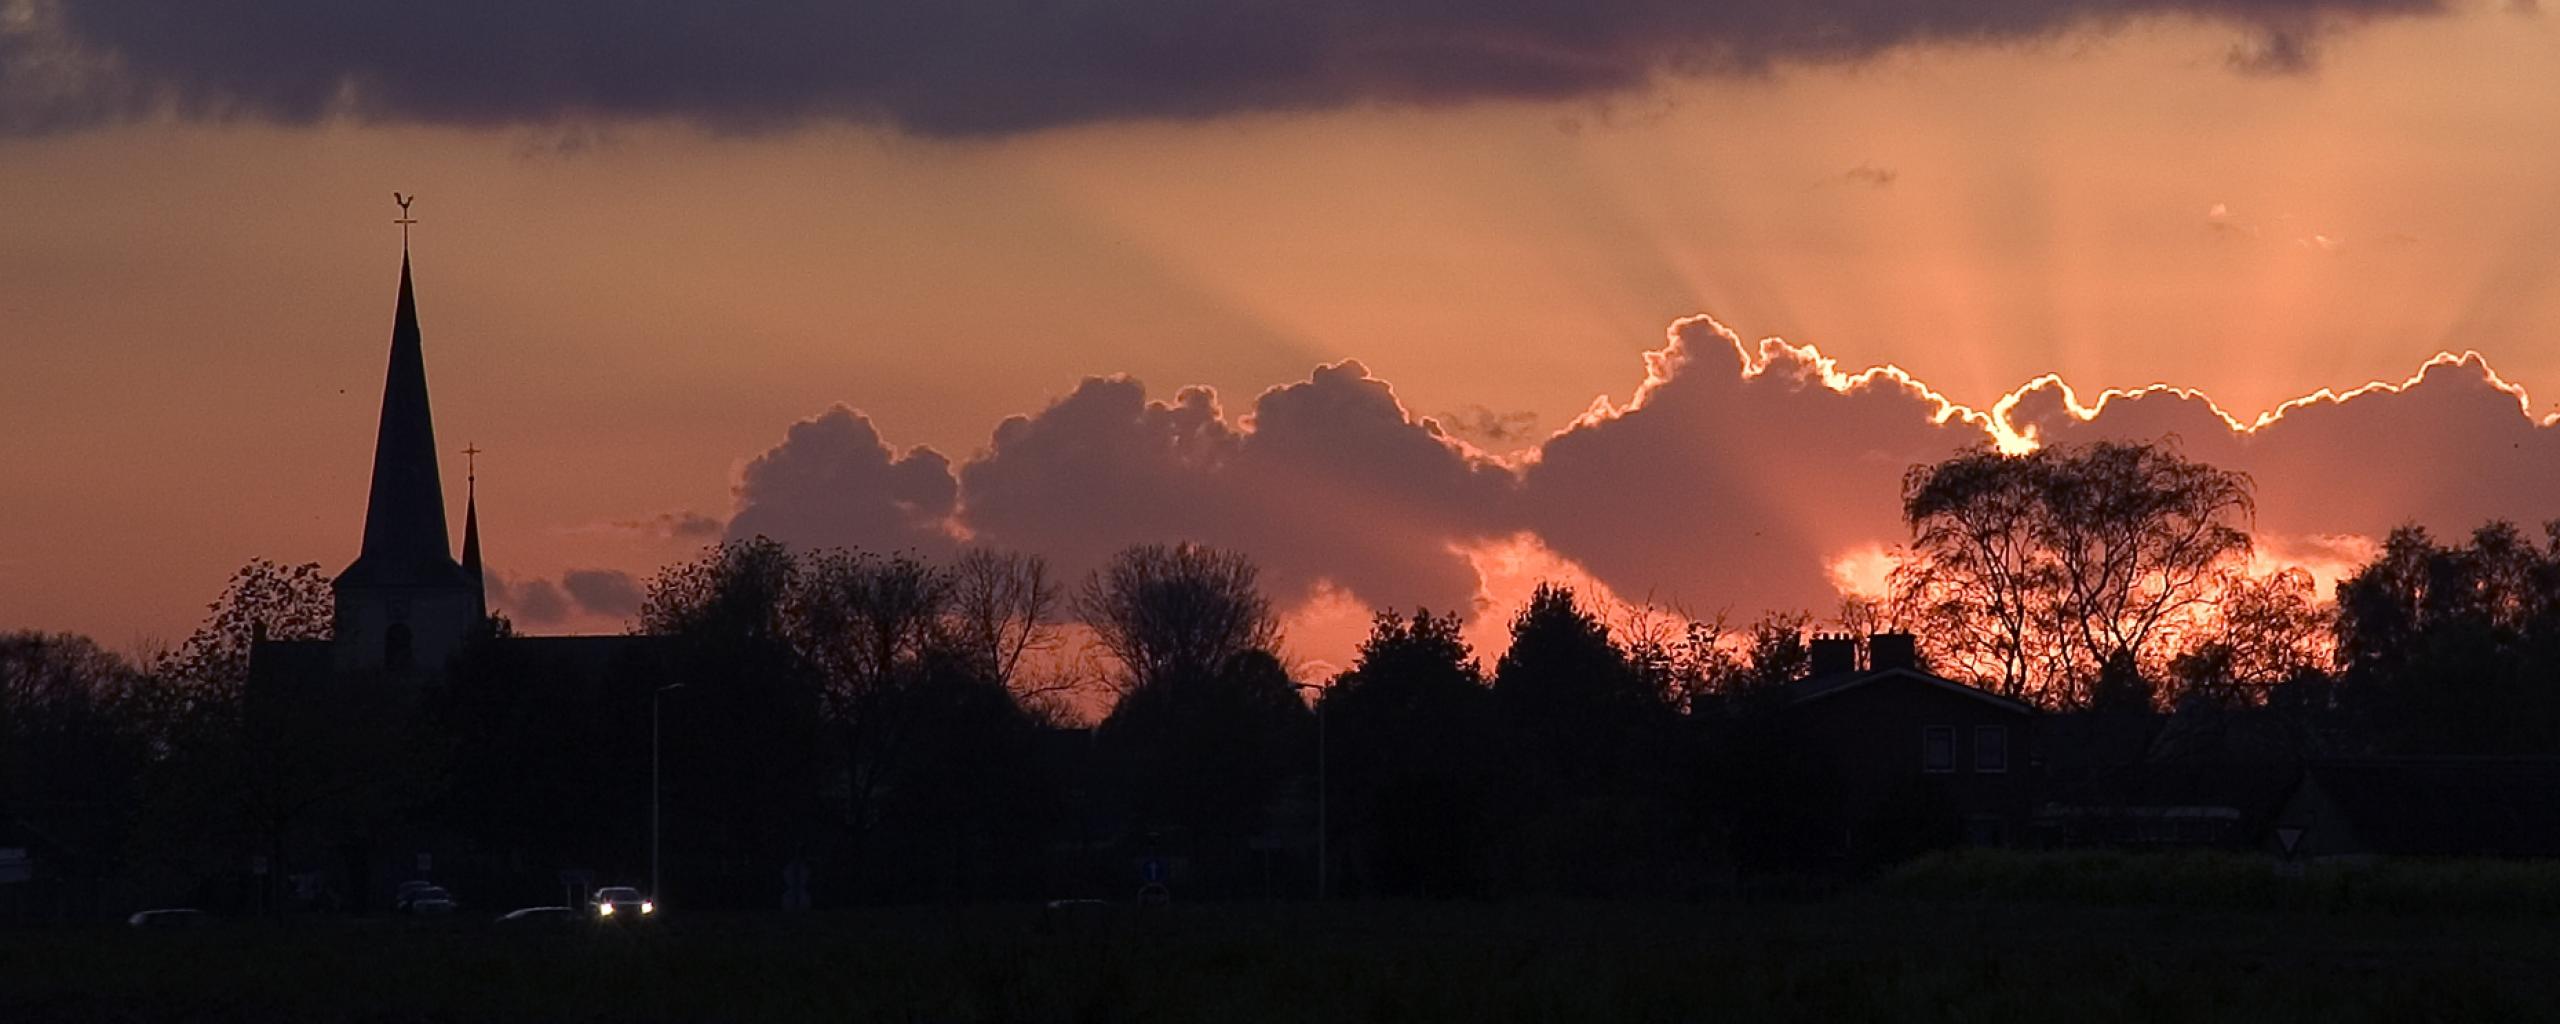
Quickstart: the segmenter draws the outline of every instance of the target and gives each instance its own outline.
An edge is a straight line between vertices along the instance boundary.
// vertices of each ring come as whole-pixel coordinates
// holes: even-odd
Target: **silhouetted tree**
[[[1506,731],[1521,747],[1516,753],[1540,766],[1559,782],[1589,786],[1617,772],[1630,742],[1667,720],[1673,711],[1665,693],[1638,671],[1597,616],[1579,606],[1571,588],[1542,582],[1512,622],[1511,644],[1497,664],[1493,689]]]
[[[1166,678],[1216,678],[1229,662],[1250,652],[1275,650],[1279,627],[1268,600],[1258,590],[1258,568],[1243,555],[1189,543],[1142,545],[1125,549],[1089,577],[1076,601],[1076,612],[1120,669],[1123,689],[1133,690]]]
[[[684,824],[680,838],[667,846],[665,875],[693,892],[735,902],[766,903],[777,889],[781,865],[816,853],[824,818],[820,811],[822,674],[793,640],[793,601],[800,589],[802,567],[790,550],[762,537],[715,545],[693,561],[663,569],[653,580],[640,615],[640,631],[663,638],[673,680],[685,688],[663,695],[663,779],[667,817]],[[645,722],[649,692],[635,692],[630,713]]]
[[[1463,638],[1459,617],[1417,609],[1410,618],[1391,611],[1378,614],[1354,664],[1326,689],[1320,708],[1329,732],[1336,833],[1360,851],[1368,882],[1380,894],[1448,896],[1477,891],[1490,827],[1491,694],[1480,667]]]
[[[177,705],[172,712],[188,713],[202,703],[218,706],[237,701],[250,675],[252,646],[259,640],[326,640],[332,633],[335,603],[330,579],[315,562],[289,566],[258,558],[235,572],[218,598],[208,605],[208,618],[180,647],[164,656],[152,671]]]
[[[896,744],[889,757],[875,763],[866,847],[852,882],[869,898],[912,899],[932,894],[948,898],[1037,895],[1045,830],[1054,825],[1057,794],[1037,759],[1039,721],[973,658],[934,654],[905,676],[896,705]]]
[[[1245,839],[1261,829],[1283,781],[1313,770],[1312,716],[1275,655],[1278,625],[1256,584],[1258,569],[1240,554],[1186,544],[1137,546],[1124,550],[1088,580],[1076,603],[1079,614],[1118,666],[1121,694],[1096,736],[1136,827],[1185,829],[1207,871],[1237,877]]]
[[[2188,460],[2169,445],[2102,442],[2084,447],[2049,446],[2021,456],[1981,450],[1909,471],[1904,482],[1904,517],[1914,532],[1913,553],[1897,580],[1936,665],[1972,676],[2006,693],[2063,706],[2085,706],[2106,666],[2123,661],[2141,675],[2164,664],[2178,635],[2202,619],[2251,544],[2246,528],[2255,506],[2247,476]]]
[[[1026,659],[1053,651],[1059,643],[1056,618],[1060,610],[1060,590],[1040,556],[975,548],[962,555],[952,568],[954,639],[981,675],[1025,696],[1037,696],[1053,688],[1054,684],[1032,684],[1026,677]]]
[[[2325,673],[2333,661],[2334,608],[2319,601],[2310,575],[2296,567],[2261,576],[2239,576],[2219,595],[2215,614],[2169,665],[2180,703],[2199,701],[2229,708],[2263,705],[2278,686],[2302,681],[2306,675]]]
[[[0,821],[34,832],[52,845],[53,912],[95,911],[99,881],[123,867],[147,766],[153,754],[141,674],[131,664],[80,635],[21,632],[0,635]],[[59,883],[72,882],[79,891],[67,891]]]
[[[201,627],[155,668],[169,714],[164,732],[165,754],[152,771],[150,826],[159,849],[262,856],[268,864],[266,906],[281,909],[273,893],[289,870],[313,868],[406,815],[427,784],[414,733],[415,696],[403,688],[357,683],[300,672],[279,672],[252,679],[252,652],[258,640],[325,640],[335,605],[327,581],[316,565],[285,567],[261,559],[237,572]]]
[[[1613,617],[1612,631],[1619,639],[1629,662],[1648,687],[1661,694],[1673,708],[1694,713],[1722,699],[1724,687],[1731,683],[1739,657],[1727,642],[1727,628],[1723,620],[1698,621],[1674,609],[1647,604],[1621,606]]]
[[[2443,547],[2416,526],[2394,530],[2375,559],[2338,587],[2337,650],[2344,674],[2338,694],[2370,741],[2386,749],[2435,753],[2492,754],[2560,752],[2560,683],[2552,675],[2560,660],[2560,527],[2560,522],[2546,527],[2547,543],[2538,546],[2510,523],[2494,522],[2475,530],[2467,544]]]
[[[877,796],[898,781],[909,724],[907,705],[916,699],[925,680],[925,661],[955,649],[948,630],[954,587],[949,575],[908,556],[885,557],[831,550],[810,557],[791,611],[795,641],[817,674],[828,731],[840,753],[839,782],[845,793],[844,822],[860,838],[877,825]]]
[[[1213,888],[1238,888],[1246,876],[1245,846],[1268,825],[1270,812],[1285,780],[1314,774],[1313,717],[1276,657],[1263,650],[1248,650],[1229,658],[1214,672],[1181,671],[1158,674],[1124,694],[1099,727],[1097,739],[1133,828],[1188,834],[1191,857],[1202,872],[1197,880]]]
[[[1676,712],[1667,694],[1633,664],[1599,618],[1577,604],[1572,589],[1542,582],[1512,622],[1511,644],[1496,666],[1493,688],[1499,732],[1507,752],[1506,811],[1511,825],[1503,853],[1511,883],[1529,889],[1598,892],[1658,887],[1659,877],[1645,878],[1671,858],[1663,844],[1679,829],[1675,779]]]
[[[911,557],[827,551],[809,558],[792,615],[797,642],[821,677],[827,735],[840,758],[829,792],[842,794],[841,815],[857,858],[856,872],[875,894],[892,894],[891,878],[957,895],[966,887],[1003,882],[1003,866],[1018,867],[1048,809],[1032,758],[1036,724],[1007,685],[1027,654],[1046,645],[1048,606],[1054,596],[1039,560],[977,552],[963,558],[956,569],[940,569]]]
[[[1766,692],[1804,678],[1811,673],[1811,656],[1806,634],[1812,623],[1811,615],[1800,612],[1772,612],[1755,622],[1747,634],[1744,655],[1736,666],[1740,676],[1734,689],[1747,693]]]

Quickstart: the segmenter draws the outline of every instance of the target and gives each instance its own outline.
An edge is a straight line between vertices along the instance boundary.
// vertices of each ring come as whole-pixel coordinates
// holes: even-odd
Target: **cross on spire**
[[[466,446],[461,453],[466,455],[467,463],[467,478],[476,481],[476,455],[485,452],[473,443]]]
[[[403,253],[407,251],[409,243],[409,227],[417,222],[410,214],[410,207],[417,197],[413,194],[405,194],[396,191],[392,193],[401,210],[401,217],[393,222],[402,227]]]

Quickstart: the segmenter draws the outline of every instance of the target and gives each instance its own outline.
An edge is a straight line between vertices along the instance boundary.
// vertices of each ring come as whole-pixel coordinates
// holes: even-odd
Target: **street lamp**
[[[1327,742],[1326,686],[1292,682],[1295,688],[1315,694],[1318,723],[1318,764],[1317,889],[1319,902],[1328,900],[1329,862],[1328,848],[1329,830],[1329,792]]]
[[[659,903],[664,903],[664,895],[660,885],[661,810],[660,762],[661,736],[660,713],[660,698],[667,693],[684,687],[683,682],[656,687],[651,696],[651,797],[650,820],[650,882],[649,899]]]

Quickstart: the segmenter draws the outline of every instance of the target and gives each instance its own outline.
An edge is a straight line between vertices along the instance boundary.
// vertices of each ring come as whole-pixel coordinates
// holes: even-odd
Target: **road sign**
[[[2289,855],[2294,853],[2306,830],[2301,827],[2280,827],[2274,830],[2276,835],[2281,851]]]

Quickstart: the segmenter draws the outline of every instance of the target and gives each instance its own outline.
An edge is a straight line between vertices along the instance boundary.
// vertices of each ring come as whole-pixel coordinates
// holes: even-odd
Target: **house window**
[[[1946,773],[1955,771],[1955,729],[1950,726],[1925,726],[1923,732],[1922,768],[1925,773]]]
[[[1987,725],[1977,727],[1975,731],[1976,748],[1974,758],[1974,771],[1981,773],[2004,773],[2007,769],[2008,755],[2007,734],[2005,726]]]

